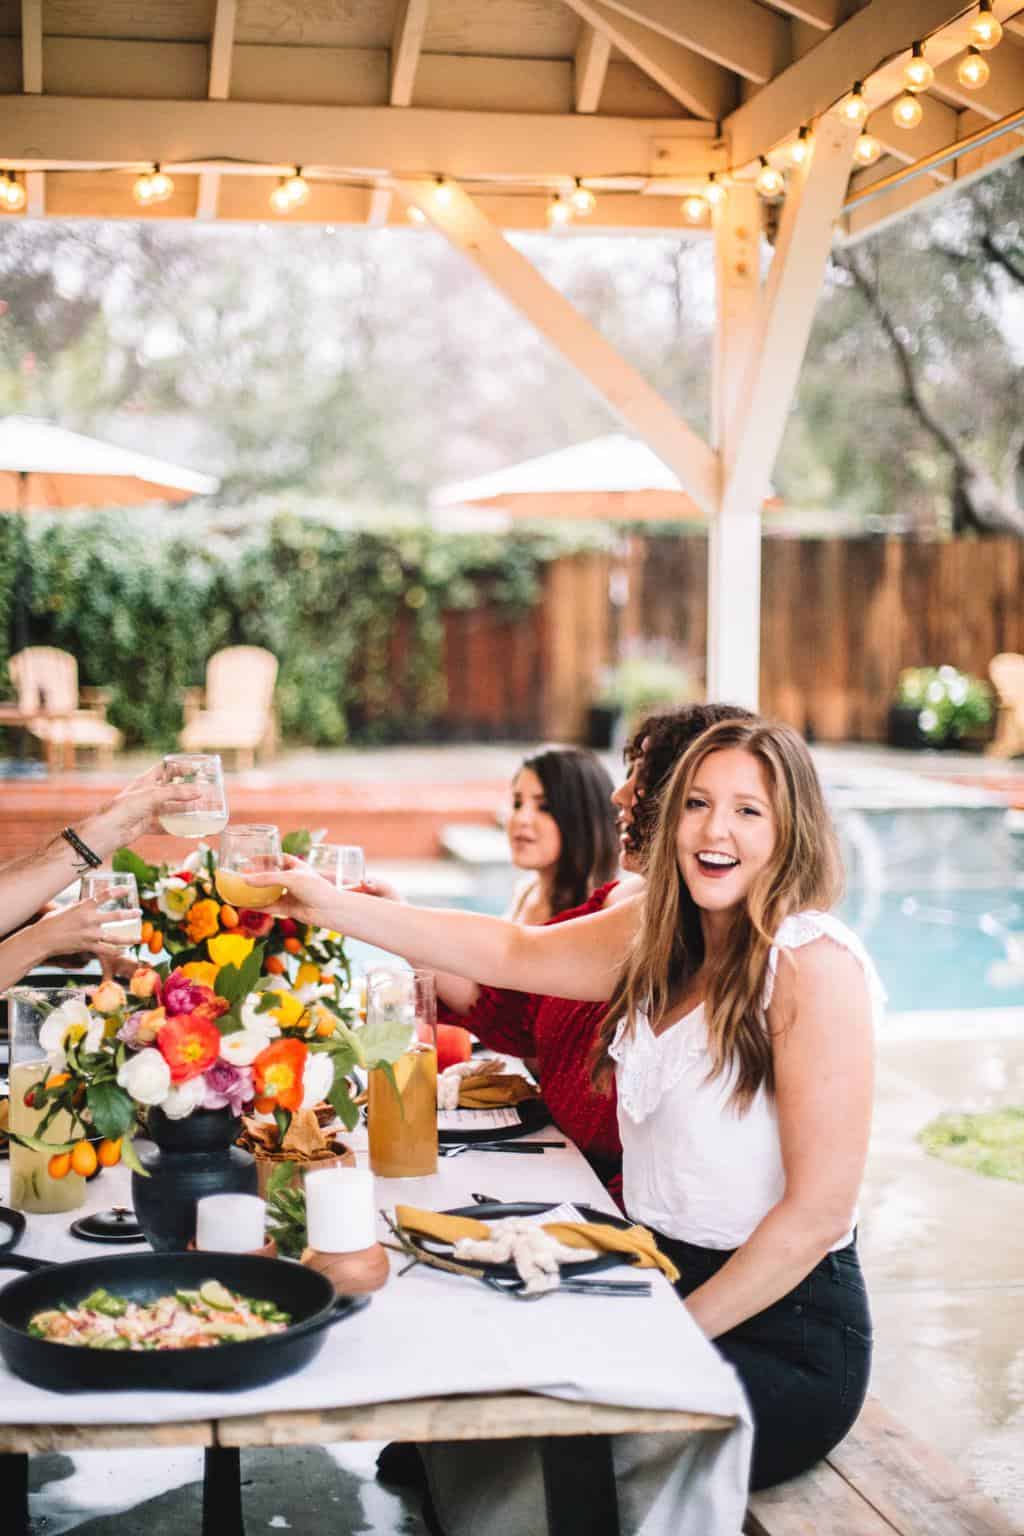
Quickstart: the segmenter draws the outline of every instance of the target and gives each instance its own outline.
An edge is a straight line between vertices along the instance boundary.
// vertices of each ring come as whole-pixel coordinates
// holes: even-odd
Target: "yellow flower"
[[[282,1029],[292,1028],[299,1024],[304,1019],[305,1007],[295,995],[290,992],[278,992],[279,1002],[277,1006],[269,1010],[270,1015],[275,1018]]]
[[[196,902],[189,911],[185,925],[188,936],[192,943],[196,944],[216,934],[218,929],[219,904],[211,899],[206,899]]]
[[[211,962],[193,961],[181,967],[182,974],[191,980],[213,989],[219,969],[219,967]]]
[[[217,935],[207,941],[207,949],[211,961],[218,967],[230,964],[239,967],[251,952],[254,946],[254,939],[235,933]]]
[[[320,977],[320,967],[316,964],[309,962],[305,962],[299,965],[295,980],[296,989],[311,985],[319,985]]]

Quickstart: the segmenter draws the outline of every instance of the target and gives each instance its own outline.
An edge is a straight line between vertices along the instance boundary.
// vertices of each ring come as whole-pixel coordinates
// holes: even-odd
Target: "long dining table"
[[[246,1391],[188,1392],[174,1391],[53,1393],[17,1377],[0,1361],[0,1507],[14,1522],[3,1527],[9,1536],[28,1532],[28,1455],[34,1452],[195,1446],[204,1449],[204,1536],[244,1536],[239,1456],[248,1447],[315,1445],[344,1441],[456,1442],[536,1437],[540,1444],[550,1536],[618,1536],[620,1525],[614,1463],[618,1436],[677,1435],[680,1471],[674,1480],[671,1528],[678,1536],[737,1536],[743,1524],[752,1430],[738,1379],[693,1323],[668,1281],[654,1269],[651,1294],[643,1298],[556,1293],[530,1303],[496,1292],[476,1280],[409,1263],[402,1253],[391,1253],[391,1278],[366,1309],[329,1329],[317,1358],[292,1376]],[[382,1212],[400,1203],[442,1210],[470,1205],[475,1194],[506,1202],[583,1203],[611,1214],[617,1209],[580,1152],[570,1143],[532,1155],[478,1150],[440,1159],[437,1174],[416,1180],[376,1179],[375,1194]],[[18,1251],[59,1262],[107,1252],[73,1237],[66,1214],[30,1216]],[[88,1185],[86,1210],[131,1204],[128,1174],[118,1166]],[[349,1137],[359,1163],[367,1161],[365,1131]],[[0,1286],[15,1277],[0,1255]],[[7,1199],[8,1165],[0,1173],[0,1197]],[[553,1139],[550,1127],[523,1141]]]

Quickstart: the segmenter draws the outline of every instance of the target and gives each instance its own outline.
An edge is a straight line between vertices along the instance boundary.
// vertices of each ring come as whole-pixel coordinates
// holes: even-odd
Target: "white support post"
[[[756,708],[759,676],[761,510],[799,376],[830,247],[846,188],[856,130],[832,113],[819,122],[810,164],[791,178],[773,260],[759,307],[756,339],[745,368],[743,382],[721,444],[724,487],[709,558],[709,696]]]
[[[732,457],[741,388],[759,335],[761,210],[758,196],[751,183],[737,183],[730,191],[728,200],[715,214],[716,325],[712,385],[712,442],[723,463]],[[707,699],[757,708],[758,689],[760,554],[760,507],[753,508],[753,518],[724,520],[719,514],[709,524],[708,561]]]
[[[208,96],[209,100],[227,100],[229,96],[238,0],[216,0],[209,55]],[[216,220],[220,189],[220,175],[218,171],[204,170],[199,174],[195,217],[201,221]]]
[[[491,281],[549,342],[576,368],[630,429],[643,439],[673,471],[705,515],[712,516],[719,499],[719,464],[716,455],[637,370],[633,368],[491,223],[469,195],[457,184],[447,183],[443,202],[434,181],[403,180],[393,183],[402,202],[418,206],[437,229]]]

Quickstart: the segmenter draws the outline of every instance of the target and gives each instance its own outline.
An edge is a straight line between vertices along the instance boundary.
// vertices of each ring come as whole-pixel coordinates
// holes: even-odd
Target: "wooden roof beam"
[[[575,110],[580,113],[593,113],[597,112],[606,77],[611,51],[611,43],[606,35],[598,31],[588,23],[583,21],[574,61],[574,98]]]
[[[842,17],[843,11],[842,0],[769,0],[775,9],[824,31],[830,31],[838,25]]]
[[[225,100],[229,97],[236,21],[237,0],[216,0],[209,58],[208,98],[212,100]],[[204,221],[216,219],[221,177],[217,171],[203,171],[198,178],[196,201],[196,217]]]
[[[22,91],[27,94],[40,95],[43,90],[43,47],[42,0],[21,0],[21,15]],[[44,217],[46,209],[46,192],[45,173],[36,171],[26,173],[26,215],[30,217]]]
[[[718,502],[719,460],[713,452],[650,384],[494,226],[461,187],[442,205],[435,197],[436,185],[426,180],[396,182],[396,192],[405,203],[420,207],[434,227],[465,255],[583,377],[632,431],[645,440],[674,473],[705,515],[711,515]]]
[[[412,103],[415,78],[427,23],[429,0],[399,0],[394,26],[390,62],[390,104],[395,107],[409,107]]]
[[[855,80],[864,80],[879,69],[881,62],[893,56],[874,92],[867,93],[873,107],[899,93],[904,55],[908,56],[913,42],[955,22],[963,10],[962,0],[885,0],[885,5],[869,5],[842,24],[724,120],[723,131],[730,141],[731,160],[737,165],[746,165],[791,136],[796,126],[819,117],[847,93]],[[941,51],[934,42],[929,55],[936,63],[958,48],[952,41]],[[995,0],[995,11],[1016,9],[1017,0]]]
[[[717,121],[734,105],[736,97],[735,76],[719,65],[615,11],[599,0],[563,0],[586,23],[593,27],[672,97],[696,116]]]
[[[787,22],[753,0],[719,0],[718,5],[708,5],[705,0],[607,0],[608,8],[752,81],[763,85],[789,63],[790,52]]]
[[[957,111],[924,92],[919,98],[923,113],[921,124],[912,129],[904,129],[894,124],[891,108],[887,105],[872,113],[867,122],[867,129],[879,142],[886,153],[902,163],[910,164],[953,142],[957,137]],[[942,181],[951,180],[954,173],[952,167],[944,167],[937,173]]]

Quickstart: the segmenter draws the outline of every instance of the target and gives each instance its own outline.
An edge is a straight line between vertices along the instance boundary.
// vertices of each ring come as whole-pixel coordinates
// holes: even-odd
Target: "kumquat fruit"
[[[96,1170],[98,1166],[98,1154],[92,1143],[86,1140],[81,1140],[75,1144],[70,1153],[70,1166],[72,1171],[86,1178],[90,1177]]]
[[[223,928],[229,930],[236,928],[239,922],[239,917],[235,908],[227,904],[223,904],[220,910],[220,921]]]
[[[67,1176],[71,1168],[71,1157],[68,1152],[54,1154],[48,1161],[47,1170],[49,1177],[55,1180],[60,1180]]]
[[[97,1154],[98,1164],[103,1167],[113,1167],[121,1160],[122,1146],[122,1138],[116,1140],[106,1139],[100,1142]]]
[[[284,960],[278,955],[269,955],[264,959],[263,966],[264,971],[270,974],[279,975],[284,974],[286,968]]]

